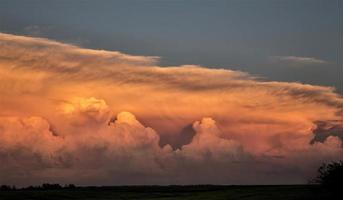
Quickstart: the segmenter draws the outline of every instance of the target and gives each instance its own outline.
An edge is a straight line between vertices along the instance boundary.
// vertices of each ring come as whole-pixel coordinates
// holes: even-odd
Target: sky
[[[314,176],[319,165],[323,162],[339,160],[343,155],[342,143],[343,133],[343,43],[343,1],[300,0],[296,1],[260,0],[207,1],[177,0],[80,1],[0,0],[0,162],[5,164],[0,166],[0,184],[26,185],[47,182],[71,183],[82,185],[181,184],[291,184],[306,183]]]

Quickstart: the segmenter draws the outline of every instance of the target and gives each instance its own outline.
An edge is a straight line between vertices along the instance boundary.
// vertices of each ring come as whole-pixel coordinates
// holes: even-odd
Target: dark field
[[[203,200],[201,199],[226,200],[286,200],[309,199],[313,200],[339,199],[341,198],[335,197],[328,191],[323,189],[318,186],[300,185],[295,186],[135,186],[101,187],[80,187],[72,189],[40,190],[32,190],[0,191],[0,200],[40,200],[51,199],[55,200],[59,199],[88,200],[123,199],[121,200],[132,199],[153,199],[157,200],[161,199],[165,200],[184,199],[192,199]]]

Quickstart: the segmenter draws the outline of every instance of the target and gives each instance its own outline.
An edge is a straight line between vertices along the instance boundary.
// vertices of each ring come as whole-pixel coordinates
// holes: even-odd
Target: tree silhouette
[[[45,183],[43,184],[42,185],[42,189],[47,190],[51,190],[62,189],[62,186],[58,184],[53,184]]]
[[[325,163],[320,166],[318,170],[318,175],[316,179],[316,182],[321,184],[321,185],[330,189],[338,190],[339,188],[343,186],[343,161],[338,161],[340,162],[332,162],[327,164]]]
[[[5,191],[16,190],[16,187],[14,186],[5,185],[1,185],[0,187],[0,191]]]

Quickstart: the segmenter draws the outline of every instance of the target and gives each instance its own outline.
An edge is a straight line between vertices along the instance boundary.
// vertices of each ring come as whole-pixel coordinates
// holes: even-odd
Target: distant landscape
[[[48,189],[40,188],[29,188],[16,190],[0,191],[0,200],[20,200],[24,199],[33,200],[49,199],[54,200],[67,200],[71,199],[76,200],[98,200],[119,199],[124,200],[137,199],[146,200],[150,199],[161,200],[191,199],[204,200],[208,199],[215,200],[283,200],[313,200],[338,199],[331,192],[317,185],[291,185],[269,186],[227,186],[205,185],[195,185],[191,186],[115,186],[93,187],[80,187],[52,188]]]

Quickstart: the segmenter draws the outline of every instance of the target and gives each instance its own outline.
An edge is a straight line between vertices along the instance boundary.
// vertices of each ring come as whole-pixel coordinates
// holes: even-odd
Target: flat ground
[[[28,190],[6,191],[0,191],[0,200],[43,200],[48,199],[57,200],[61,199],[84,200],[105,200],[116,199],[120,200],[133,199],[148,200],[146,199],[163,200],[189,199],[200,200],[249,200],[301,200],[305,199],[312,200],[341,199],[339,198],[334,198],[331,193],[317,186],[301,185],[296,185],[292,186],[131,186],[109,187],[80,187],[73,189],[43,190]]]

